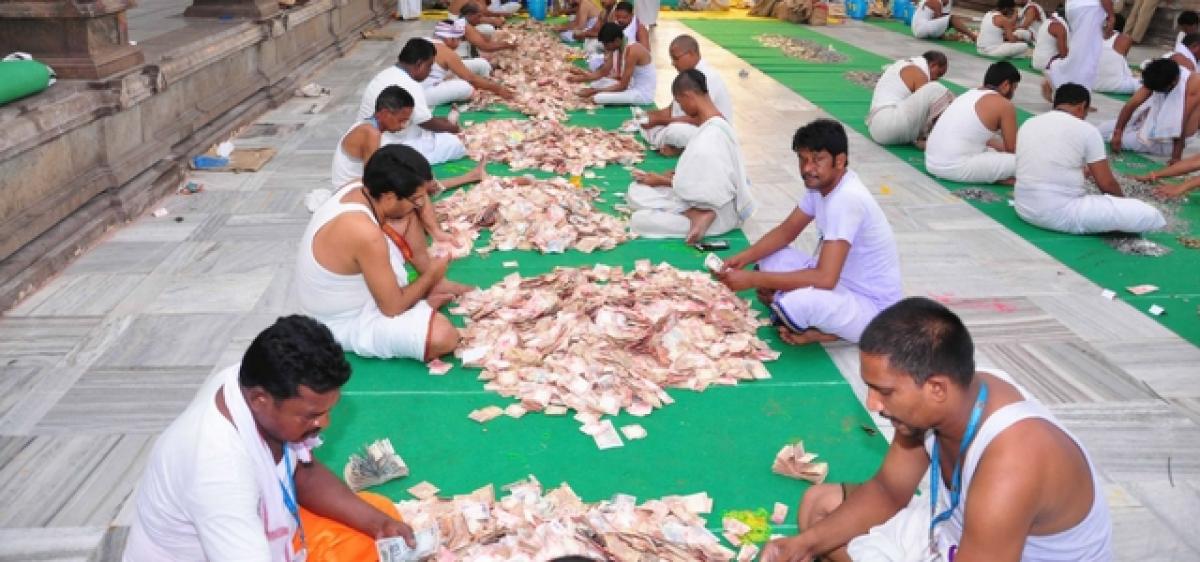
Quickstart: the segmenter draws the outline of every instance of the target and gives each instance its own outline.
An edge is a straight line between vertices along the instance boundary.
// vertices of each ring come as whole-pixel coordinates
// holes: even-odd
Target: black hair
[[[1169,92],[1178,80],[1181,74],[1179,64],[1175,61],[1169,58],[1160,58],[1152,61],[1144,68],[1142,75],[1142,79],[1143,85],[1151,91],[1163,93]]]
[[[623,37],[624,31],[620,25],[614,22],[605,22],[602,26],[598,33],[597,40],[602,43],[606,44]]]
[[[1123,32],[1126,22],[1126,17],[1121,14],[1117,13],[1114,16],[1113,30],[1117,32]]]
[[[922,55],[929,65],[948,66],[948,60],[946,56],[943,52],[936,50],[929,50]]]
[[[848,154],[848,142],[845,130],[842,124],[832,119],[822,118],[813,121],[801,127],[795,132],[792,142],[792,151],[798,151],[802,149],[814,152],[825,151],[835,157],[840,154]]]
[[[398,61],[400,64],[415,65],[434,59],[436,55],[436,49],[432,42],[423,38],[411,38],[406,43],[399,54]]]
[[[931,376],[936,374],[945,375],[962,387],[970,386],[975,372],[974,349],[971,336],[959,317],[940,303],[923,297],[911,297],[902,300],[882,311],[868,324],[861,337],[859,346],[861,353],[886,357],[889,367],[908,373],[919,386]]]
[[[1053,99],[1053,106],[1065,105],[1073,105],[1081,103],[1085,104],[1085,106],[1090,105],[1090,93],[1086,87],[1075,83],[1065,83],[1055,91]]]
[[[1193,26],[1200,25],[1200,14],[1194,11],[1188,10],[1180,12],[1176,19],[1177,26]]]
[[[375,104],[375,112],[386,110],[394,111],[414,107],[414,100],[410,93],[398,85],[392,85],[385,88],[377,97]]]
[[[1200,32],[1193,32],[1185,35],[1180,41],[1180,43],[1189,48],[1200,42]]]
[[[257,335],[244,354],[239,371],[239,385],[246,388],[260,387],[278,401],[298,396],[299,386],[305,386],[317,393],[325,393],[341,387],[350,379],[351,369],[342,349],[326,326],[307,316],[294,315],[281,318]]]
[[[577,555],[569,555],[565,556],[562,556],[551,559],[549,562],[599,562],[597,559],[585,556]]]
[[[475,4],[470,1],[462,6],[459,10],[459,15],[463,17],[469,16],[477,14],[481,12],[480,8]]]
[[[1010,10],[1015,9],[1015,0],[997,0],[997,10],[1002,12],[1006,10]]]
[[[378,198],[387,193],[392,193],[399,198],[409,198],[422,184],[431,180],[432,176],[428,162],[421,154],[411,147],[401,144],[390,144],[380,148],[369,158],[364,168],[362,182],[373,198]]]
[[[671,88],[672,95],[678,95],[685,92],[697,92],[703,94],[708,94],[707,77],[700,71],[694,68],[679,73],[673,81]]]
[[[625,1],[621,1],[616,4],[613,11],[621,11],[629,13],[634,13],[634,7],[632,3]]]
[[[999,61],[990,65],[985,73],[984,82],[985,87],[997,88],[1006,81],[1014,85],[1020,82],[1021,77],[1020,73],[1014,65],[1007,61]]]

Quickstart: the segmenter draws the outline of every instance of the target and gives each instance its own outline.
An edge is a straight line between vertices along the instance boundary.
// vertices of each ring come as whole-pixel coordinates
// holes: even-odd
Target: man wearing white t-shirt
[[[368,83],[360,103],[357,119],[363,121],[372,117],[376,100],[385,87],[394,85],[399,86],[409,93],[414,99],[413,113],[407,126],[398,133],[384,135],[383,144],[404,144],[412,147],[422,154],[432,165],[462,158],[466,155],[465,147],[457,135],[460,131],[458,125],[445,118],[434,117],[420,82],[429,77],[436,59],[437,50],[431,42],[422,38],[413,38],[408,41],[400,52],[397,64],[381,71]]]
[[[306,316],[282,317],[256,337],[247,350],[240,365],[225,369],[205,385],[183,414],[164,431],[153,448],[136,494],[136,511],[123,558],[124,562],[225,561],[282,562],[333,554],[307,544],[300,523],[314,514],[345,525],[351,542],[373,541],[378,537],[403,536],[412,545],[411,528],[363,500],[311,454],[351,372],[342,350],[325,326]]]
[[[1102,136],[1096,128],[1085,121],[1090,103],[1090,95],[1085,87],[1069,83],[1058,88],[1054,97],[1054,110],[1030,119],[1023,124],[1018,135],[1016,162],[1015,209],[1021,218],[1041,228],[1075,234],[1099,233],[1116,231],[1135,233],[1159,229],[1165,226],[1165,220],[1158,210],[1142,201],[1125,197],[1109,166]],[[1089,173],[1103,194],[1090,194],[1085,185],[1084,173]]]
[[[729,258],[716,277],[732,290],[758,289],[759,298],[769,305],[780,324],[780,337],[789,343],[798,344],[843,339],[857,343],[867,324],[882,310],[902,298],[898,253],[892,232],[881,208],[854,172],[848,169],[847,136],[841,124],[829,119],[819,119],[800,128],[792,139],[807,190],[792,214],[747,249]],[[789,246],[814,221],[822,238],[815,258]],[[752,263],[758,263],[757,271],[742,270]]]
[[[671,106],[646,113],[648,120],[642,127],[643,135],[653,148],[658,149],[660,153],[671,156],[680,154],[697,131],[701,123],[686,114],[677,102],[672,102]],[[702,60],[698,43],[691,35],[679,35],[670,43],[668,52],[673,66],[681,73],[694,68],[704,74],[709,96],[726,121],[733,126],[733,104],[729,91],[718,70]]]

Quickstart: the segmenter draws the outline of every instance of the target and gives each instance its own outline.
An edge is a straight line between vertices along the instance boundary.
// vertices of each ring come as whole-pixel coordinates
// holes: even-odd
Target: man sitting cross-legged
[[[985,183],[1011,183],[1015,168],[1015,155],[1017,127],[1015,107],[1011,101],[1021,77],[1019,71],[1008,61],[992,63],[985,74],[983,86],[963,93],[946,109],[933,127],[926,144],[925,161],[927,170],[936,177],[960,182]]]
[[[899,60],[885,69],[874,89],[869,113],[866,120],[871,139],[880,144],[916,144],[920,149],[924,147],[926,138],[939,117],[953,101],[954,95],[938,81],[948,70],[948,60],[941,51],[927,51],[922,56]]]
[[[294,284],[300,310],[327,324],[340,344],[362,356],[386,358],[402,357],[428,361],[454,351],[459,339],[458,330],[436,309],[471,288],[444,278],[450,259],[428,255],[425,232],[417,218],[433,179],[428,163],[418,152],[404,145],[386,145],[369,158],[361,182],[353,182],[341,188],[315,212],[301,240]],[[420,274],[411,284],[405,264],[410,262]]]
[[[951,27],[964,35],[973,42],[977,39],[975,32],[970,28],[965,17],[951,15],[953,4],[952,0],[921,0],[912,16],[911,29],[914,36],[919,39],[941,39]]]
[[[635,183],[627,190],[626,198],[633,212],[630,221],[630,229],[639,235],[650,238],[685,238],[688,243],[693,243],[705,236],[717,236],[739,227],[753,210],[743,157],[733,129],[721,115],[708,95],[705,76],[696,68],[679,73],[671,86],[676,103],[691,117],[701,124],[681,156],[674,171],[663,174],[634,171]]]
[[[730,257],[716,277],[732,290],[757,289],[759,299],[769,306],[780,326],[781,339],[796,344],[843,339],[856,343],[865,327],[878,312],[902,298],[898,253],[892,232],[881,208],[848,165],[848,142],[844,128],[836,121],[821,118],[798,129],[791,144],[797,155],[806,190],[798,205],[785,220],[744,251]],[[789,246],[813,222],[822,236],[815,258]],[[742,268],[757,263],[757,272]]]
[[[882,311],[868,326],[859,342],[862,378],[867,387],[866,406],[892,422],[896,434],[875,476],[861,485],[821,483],[808,489],[798,510],[799,535],[773,541],[764,548],[761,562],[868,560],[878,562],[952,560],[956,562],[1005,561],[1112,561],[1112,527],[1103,487],[1083,445],[1058,422],[1052,413],[1002,371],[976,371],[972,338],[960,319],[942,304],[915,296]],[[930,483],[927,491],[915,494],[922,481]]]
[[[330,414],[351,374],[345,355],[325,326],[305,316],[282,317],[255,337],[238,365],[226,368],[203,386],[184,412],[169,425],[154,445],[137,489],[133,521],[123,556],[124,562],[176,562],[206,560],[268,562],[304,560],[360,560],[375,555],[375,539],[402,535],[412,545],[412,534],[389,499],[373,494],[355,495],[342,480],[312,456],[311,449],[320,444],[319,433],[330,424]]]
[[[1054,110],[1029,119],[1021,127],[1018,136],[1016,159],[1015,210],[1022,219],[1046,229],[1075,234],[1101,233],[1114,231],[1136,233],[1159,229],[1165,226],[1165,220],[1159,211],[1143,201],[1125,197],[1109,166],[1103,138],[1097,129],[1085,121],[1090,104],[1090,95],[1085,87],[1069,83],[1057,88],[1054,99]],[[1085,185],[1085,174],[1092,177],[1102,194],[1089,193]]]
[[[641,129],[644,138],[664,156],[677,156],[686,146],[701,124],[687,115],[674,101],[669,107],[647,112],[647,121]],[[695,38],[686,34],[675,37],[670,44],[668,52],[673,66],[681,73],[694,68],[704,74],[709,96],[728,124],[733,125],[733,104],[729,91],[718,70],[701,58],[699,46]]]

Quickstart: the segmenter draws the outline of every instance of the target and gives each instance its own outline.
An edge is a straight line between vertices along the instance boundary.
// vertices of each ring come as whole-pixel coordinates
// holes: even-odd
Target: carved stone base
[[[0,0],[0,54],[15,51],[27,52],[54,69],[60,79],[96,79],[105,78],[141,64],[144,58],[139,48],[129,44],[125,12],[131,5],[131,0],[112,0],[97,2],[75,2],[63,0]]]
[[[279,12],[278,0],[194,0],[193,4],[184,11],[186,17],[240,18],[261,19],[275,14]]]

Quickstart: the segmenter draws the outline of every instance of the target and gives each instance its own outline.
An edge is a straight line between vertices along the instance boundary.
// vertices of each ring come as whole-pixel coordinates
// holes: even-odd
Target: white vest
[[[1034,68],[1040,71],[1044,71],[1051,60],[1059,54],[1057,42],[1055,38],[1051,35],[1049,31],[1051,23],[1055,21],[1059,22],[1067,32],[1069,41],[1069,28],[1066,21],[1056,14],[1052,14],[1039,29],[1031,59],[1031,63]]]
[[[988,141],[996,134],[984,126],[976,111],[977,102],[986,95],[1000,95],[993,90],[983,89],[972,89],[959,96],[946,110],[938,120],[927,140],[925,158],[928,167],[949,168],[956,166],[967,158],[986,152]]]
[[[913,94],[901,76],[902,70],[910,66],[915,66],[929,78],[930,74],[928,63],[922,55],[897,61],[892,64],[884,71],[875,87],[871,104],[871,111],[898,104]]]

